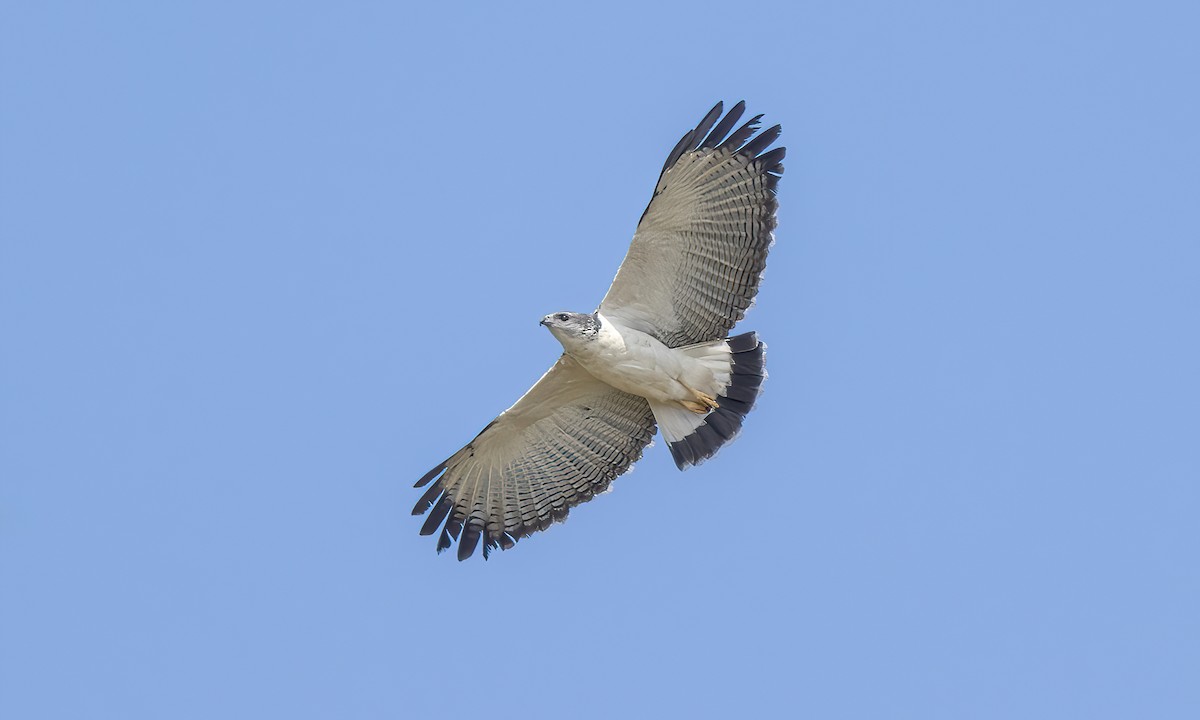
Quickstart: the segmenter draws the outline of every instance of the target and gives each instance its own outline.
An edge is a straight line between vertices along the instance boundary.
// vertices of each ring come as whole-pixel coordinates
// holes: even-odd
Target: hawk
[[[540,321],[563,346],[563,354],[529,391],[482,430],[472,441],[422,476],[415,487],[430,486],[413,509],[414,516],[429,512],[419,533],[427,536],[440,530],[438,553],[457,542],[460,561],[472,555],[482,539],[485,559],[492,549],[510,549],[517,541],[566,518],[569,509],[607,490],[614,479],[628,471],[660,428],[677,466],[682,470],[710,458],[739,432],[766,376],[764,346],[754,332],[728,337],[755,298],[776,224],[776,186],[783,172],[784,147],[767,149],[782,133],[779,124],[759,132],[761,114],[738,126],[745,104],[739,101],[723,118],[720,102],[671,151],[624,260],[595,313],[554,312]]]

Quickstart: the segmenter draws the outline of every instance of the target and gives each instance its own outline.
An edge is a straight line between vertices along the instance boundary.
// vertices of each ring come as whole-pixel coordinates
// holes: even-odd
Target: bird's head
[[[601,323],[596,314],[588,314],[560,311],[543,317],[540,324],[548,328],[555,337],[565,344],[571,341],[585,341],[595,339],[599,332]]]

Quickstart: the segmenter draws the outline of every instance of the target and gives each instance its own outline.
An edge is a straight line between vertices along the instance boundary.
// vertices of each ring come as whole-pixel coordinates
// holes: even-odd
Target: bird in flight
[[[563,354],[526,394],[485,427],[472,441],[422,476],[415,487],[429,486],[414,508],[413,515],[428,513],[420,534],[439,533],[438,553],[456,543],[460,561],[472,555],[482,539],[484,557],[565,518],[571,508],[607,490],[611,482],[632,467],[659,428],[680,470],[710,458],[739,432],[766,376],[764,346],[753,332],[728,336],[755,298],[776,224],[776,187],[783,171],[784,147],[768,149],[781,133],[779,124],[759,132],[760,115],[738,125],[746,107],[740,101],[723,116],[720,102],[671,150],[623,263],[595,313],[553,312],[540,321],[563,346]]]

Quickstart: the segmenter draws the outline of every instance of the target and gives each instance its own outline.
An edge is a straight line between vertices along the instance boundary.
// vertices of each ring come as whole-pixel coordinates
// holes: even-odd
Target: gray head
[[[587,314],[562,311],[547,315],[541,319],[540,324],[547,327],[560,341],[565,338],[574,338],[587,340],[594,339],[600,331],[601,323],[596,314]]]

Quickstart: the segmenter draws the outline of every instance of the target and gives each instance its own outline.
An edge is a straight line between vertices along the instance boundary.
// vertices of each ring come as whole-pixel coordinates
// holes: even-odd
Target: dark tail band
[[[710,458],[725,444],[734,438],[740,431],[744,419],[754,405],[765,377],[765,345],[759,341],[755,332],[749,332],[727,339],[732,354],[731,383],[717,399],[718,408],[710,412],[694,432],[681,440],[668,444],[677,466],[682,470],[691,465],[697,465]]]

